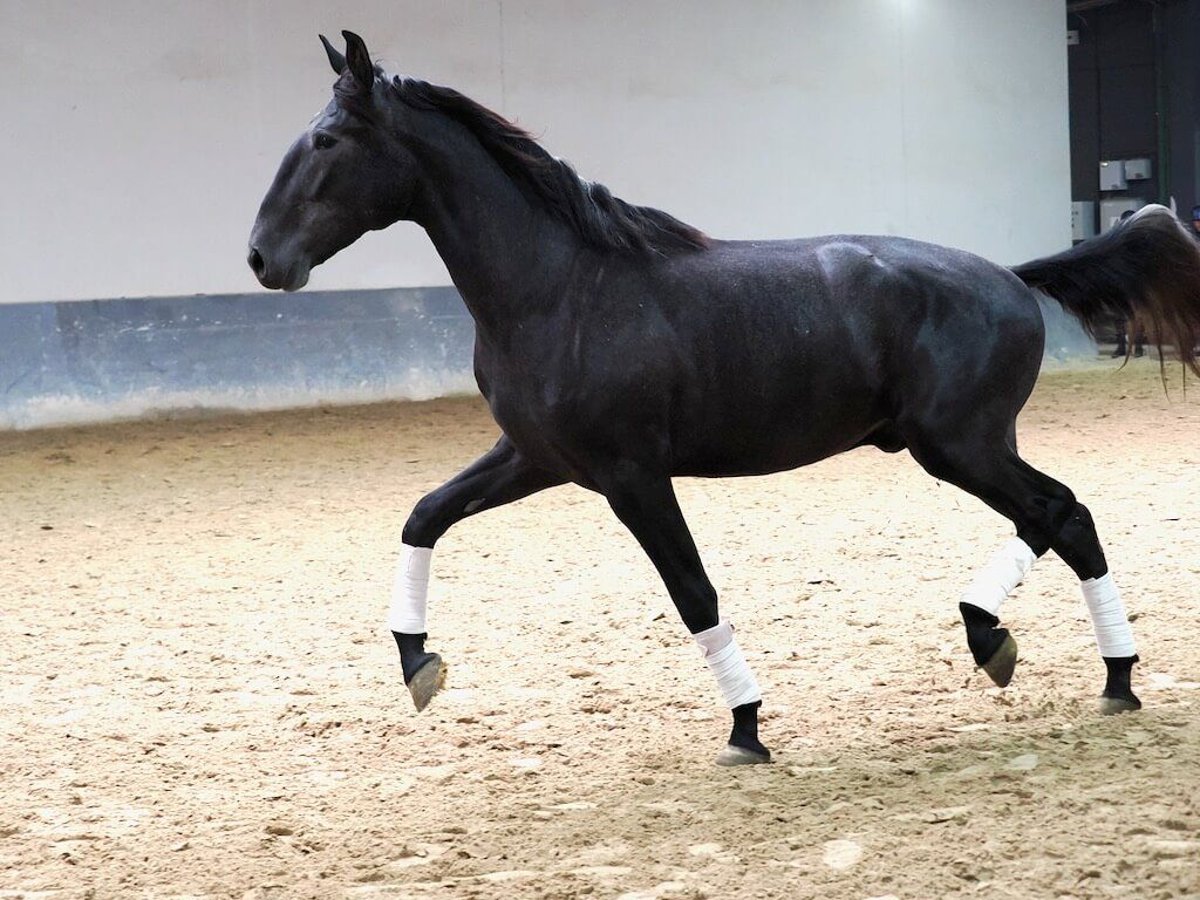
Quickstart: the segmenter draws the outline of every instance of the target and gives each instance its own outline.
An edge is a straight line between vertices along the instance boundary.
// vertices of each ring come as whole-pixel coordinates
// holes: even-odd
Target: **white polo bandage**
[[[405,634],[421,634],[426,632],[426,612],[432,548],[414,547],[404,544],[395,572],[390,608],[387,623],[390,630]]]
[[[1136,648],[1131,627],[1118,589],[1109,572],[1102,577],[1081,581],[1081,588],[1092,622],[1096,640],[1102,657],[1124,658],[1136,655]]]
[[[700,649],[702,657],[716,679],[726,706],[731,708],[761,700],[761,693],[757,682],[745,659],[733,633],[732,624],[722,620],[718,625],[693,635]]]
[[[1019,537],[1014,537],[1002,546],[978,573],[970,585],[961,596],[961,601],[983,609],[997,617],[1002,604],[1011,592],[1026,577],[1037,557],[1027,543]]]

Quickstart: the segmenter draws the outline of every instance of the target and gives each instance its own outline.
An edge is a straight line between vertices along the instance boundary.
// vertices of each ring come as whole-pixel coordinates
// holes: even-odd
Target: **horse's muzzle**
[[[264,287],[274,290],[281,289],[287,291],[294,291],[304,287],[308,281],[309,267],[305,265],[294,265],[281,270],[278,266],[269,265],[257,246],[251,246],[247,259],[249,265],[259,281]]]
[[[266,271],[266,263],[258,249],[255,247],[251,247],[248,256],[248,263],[260,281],[265,277]]]

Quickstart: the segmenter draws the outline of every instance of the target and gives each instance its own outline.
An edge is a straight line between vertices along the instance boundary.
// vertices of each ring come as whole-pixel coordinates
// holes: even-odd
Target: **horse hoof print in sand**
[[[1015,421],[1038,376],[1045,338],[1038,293],[1058,303],[1090,330],[1117,318],[1151,322],[1157,343],[1173,343],[1185,365],[1200,375],[1200,249],[1168,209],[1149,205],[1109,231],[1062,253],[1008,269],[966,252],[897,237],[841,235],[783,241],[719,241],[659,210],[628,204],[552,156],[519,127],[451,89],[385,73],[373,63],[361,37],[345,31],[345,55],[321,38],[336,76],[332,100],[290,147],[261,207],[250,237],[249,262],[263,286],[288,290],[303,288],[311,270],[369,231],[410,219],[427,230],[476,324],[475,373],[502,435],[490,452],[417,503],[406,524],[388,620],[414,704],[422,710],[445,681],[442,658],[425,650],[427,592],[433,546],[463,518],[571,482],[602,495],[652,560],[734,719],[721,766],[768,762],[771,754],[757,737],[761,692],[706,574],[675,497],[671,478],[759,475],[797,468],[862,445],[910,453],[929,474],[969,492],[1014,524],[1016,535],[986,563],[959,599],[969,647],[977,665],[998,685],[1008,685],[1017,662],[1016,641],[1000,624],[1000,606],[1040,557],[1052,549],[1078,576],[1107,672],[1100,711],[1120,712],[1141,707],[1130,685],[1137,647],[1089,511],[1069,489],[1019,457]]]

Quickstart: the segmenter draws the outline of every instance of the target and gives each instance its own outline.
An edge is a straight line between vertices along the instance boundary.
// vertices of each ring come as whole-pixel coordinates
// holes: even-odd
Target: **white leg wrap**
[[[733,634],[733,628],[729,622],[723,621],[716,626],[693,635],[700,648],[701,655],[716,679],[726,706],[730,708],[761,700],[761,693],[754,675],[750,669]]]
[[[961,596],[962,602],[968,603],[985,610],[998,617],[1001,605],[1014,588],[1023,581],[1037,558],[1032,549],[1019,537],[1014,537],[1001,547],[978,573],[970,585]]]
[[[1082,593],[1091,618],[1097,643],[1102,657],[1129,657],[1136,654],[1136,647],[1125,609],[1118,590],[1110,573],[1099,578],[1089,579],[1081,582]]]
[[[419,548],[404,544],[395,573],[391,602],[387,623],[391,631],[407,634],[420,634],[426,632],[426,612],[432,548]]]

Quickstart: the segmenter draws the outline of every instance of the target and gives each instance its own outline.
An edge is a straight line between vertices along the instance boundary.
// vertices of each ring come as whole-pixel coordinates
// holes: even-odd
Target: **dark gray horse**
[[[1137,313],[1200,375],[1194,350],[1200,333],[1200,252],[1166,209],[1151,206],[1104,236],[1066,252],[1009,270],[964,252],[894,237],[842,236],[767,242],[716,241],[660,211],[628,204],[580,177],[514,125],[449,88],[383,75],[358,36],[347,32],[345,57],[322,39],[337,77],[332,100],[289,149],[263,202],[250,239],[249,262],[264,287],[303,288],[310,270],[370,230],[412,219],[427,230],[476,322],[475,373],[502,435],[493,450],[416,504],[406,525],[389,622],[399,645],[404,677],[420,710],[442,685],[441,658],[425,650],[425,593],[433,544],[464,517],[570,481],[602,494],[653,562],[714,675],[735,724],[719,763],[766,762],[770,754],[757,737],[758,687],[716,599],[672,490],[672,476],[718,477],[769,473],[799,467],[861,445],[908,451],[930,474],[967,490],[1014,523],[1017,534],[981,571],[960,603],[974,660],[999,684],[1008,684],[1016,659],[1016,644],[997,618],[1001,602],[1037,559],[1052,548],[1078,575],[1108,671],[1101,703],[1106,712],[1139,707],[1129,683],[1137,651],[1089,513],[1067,487],[1028,465],[1018,456],[1014,422],[1037,379],[1045,334],[1034,290],[1051,296],[1089,328]]]

